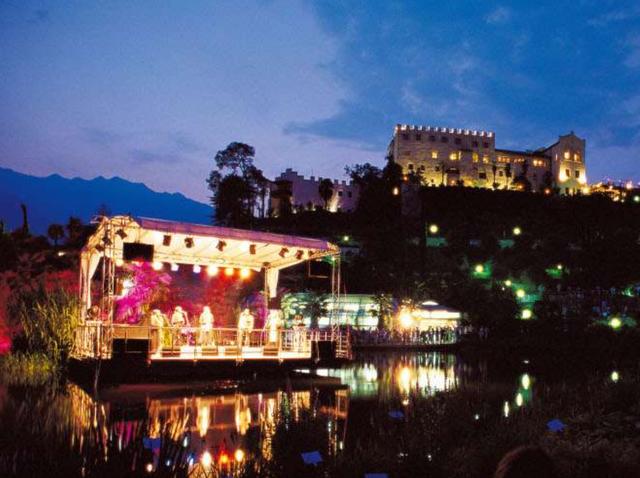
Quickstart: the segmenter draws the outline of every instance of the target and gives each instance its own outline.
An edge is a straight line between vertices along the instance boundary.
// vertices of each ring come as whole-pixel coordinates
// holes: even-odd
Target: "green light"
[[[513,228],[513,232],[512,230],[514,236],[518,236],[522,234],[522,231],[520,227],[517,226]]]
[[[640,197],[639,195],[635,195],[633,199],[635,203],[640,203]]]
[[[483,265],[481,264],[477,264],[475,267],[475,272],[478,274],[482,274],[484,271],[485,270]]]
[[[507,280],[503,283],[508,287],[511,287],[512,286],[512,282],[511,280]]]
[[[521,318],[525,320],[528,320],[532,318],[532,311],[529,309],[523,309],[521,314]]]
[[[614,370],[611,374],[610,377],[611,381],[615,383],[619,381],[620,377],[620,376],[618,372]]]
[[[516,292],[516,296],[521,299],[525,297],[526,293],[525,293],[524,289],[518,289]]]
[[[555,267],[559,270],[563,270],[563,265],[561,264],[559,264]]]
[[[431,224],[429,227],[429,232],[432,234],[436,234],[439,232],[439,228],[438,225],[434,224]]]
[[[613,318],[609,321],[609,325],[614,329],[619,329],[622,325],[622,321],[618,318]]]

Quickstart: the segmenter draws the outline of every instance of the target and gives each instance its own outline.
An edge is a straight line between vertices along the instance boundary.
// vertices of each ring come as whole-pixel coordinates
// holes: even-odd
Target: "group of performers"
[[[214,316],[209,306],[204,306],[197,319],[197,323],[191,324],[186,311],[180,306],[176,306],[169,319],[160,309],[152,309],[149,319],[149,324],[157,332],[155,340],[154,349],[159,345],[166,342],[163,337],[172,337],[172,344],[183,344],[186,340],[188,333],[197,332],[197,345],[208,347],[215,347],[220,339],[214,335]],[[251,336],[255,326],[255,319],[249,308],[244,308],[238,316],[237,329],[237,346],[242,347],[251,345]],[[267,343],[278,343],[279,331],[283,326],[282,313],[278,310],[270,310],[262,331],[267,331]],[[164,328],[170,328],[171,336],[164,334]]]

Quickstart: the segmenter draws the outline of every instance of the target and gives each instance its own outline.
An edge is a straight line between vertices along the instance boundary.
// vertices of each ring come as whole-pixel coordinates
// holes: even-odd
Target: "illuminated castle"
[[[423,184],[434,186],[445,185],[460,185],[483,188],[525,190],[537,192],[550,192],[555,189],[564,194],[579,194],[587,189],[585,158],[585,140],[572,133],[560,137],[554,144],[531,151],[520,151],[495,148],[495,133],[488,131],[397,124],[388,151],[391,158],[401,166],[404,174],[418,176]]]

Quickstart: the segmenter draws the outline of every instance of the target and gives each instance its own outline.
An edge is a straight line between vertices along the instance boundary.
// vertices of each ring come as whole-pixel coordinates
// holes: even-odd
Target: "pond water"
[[[99,397],[94,397],[78,385],[68,382],[38,390],[0,386],[0,476],[249,476],[256,474],[274,476],[311,475],[324,466],[325,475],[362,476],[357,465],[351,472],[343,466],[345,461],[356,463],[372,447],[388,450],[387,439],[392,441],[393,453],[401,458],[411,446],[406,439],[408,421],[415,421],[440,412],[429,404],[439,400],[464,400],[459,417],[471,430],[488,417],[508,423],[509,418],[542,398],[549,388],[566,386],[568,378],[546,378],[534,371],[526,358],[508,366],[492,365],[484,359],[463,359],[455,355],[433,352],[359,354],[355,361],[338,368],[321,368],[313,370],[322,380],[278,380],[244,383],[230,381],[187,385],[124,386],[101,391]],[[601,372],[602,384],[618,380],[623,372],[610,370]],[[425,441],[421,454],[437,453],[436,446]],[[317,467],[305,467],[305,461],[323,460]],[[332,466],[337,466],[341,473],[331,473]]]

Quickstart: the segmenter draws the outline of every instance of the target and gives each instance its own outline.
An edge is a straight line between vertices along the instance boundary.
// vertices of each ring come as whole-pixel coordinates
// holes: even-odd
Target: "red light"
[[[227,453],[222,453],[220,456],[219,460],[220,464],[224,465],[229,463],[229,457]]]

